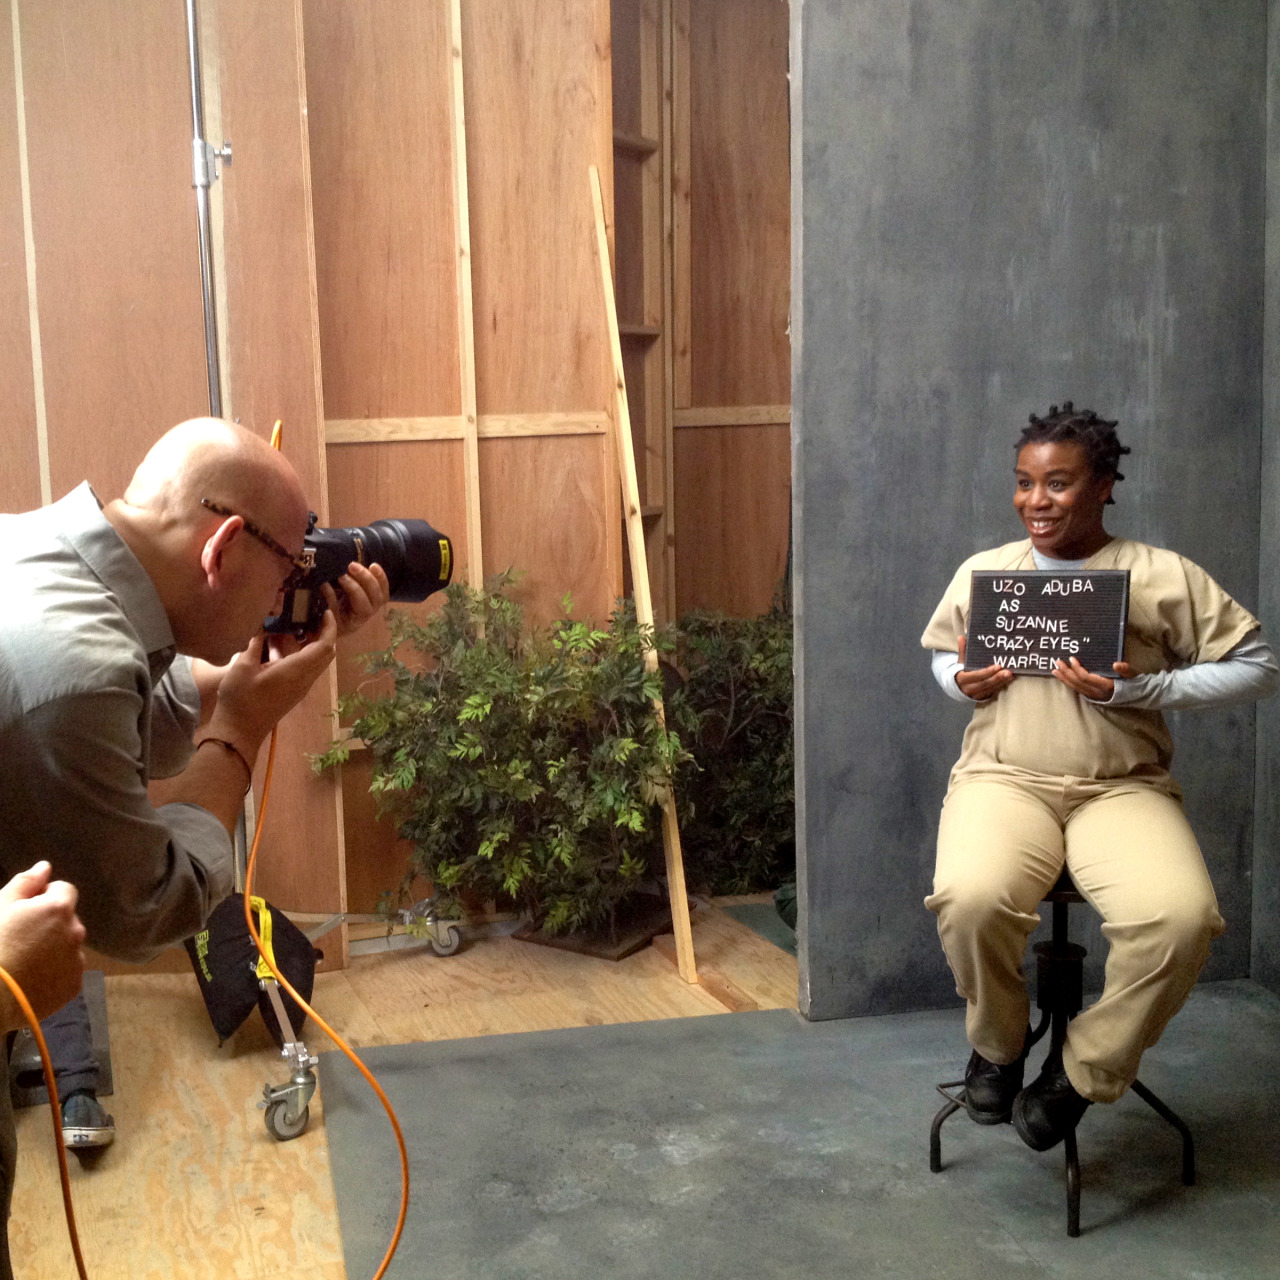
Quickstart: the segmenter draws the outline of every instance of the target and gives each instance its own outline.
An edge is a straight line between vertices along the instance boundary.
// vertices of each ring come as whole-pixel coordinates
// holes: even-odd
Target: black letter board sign
[[[1055,571],[973,571],[972,576],[965,670],[977,670],[998,663],[1019,674],[1050,676],[1058,661],[1077,657],[1087,671],[1112,676],[1114,662],[1122,661],[1128,601],[1129,571],[1121,570],[1053,572]]]

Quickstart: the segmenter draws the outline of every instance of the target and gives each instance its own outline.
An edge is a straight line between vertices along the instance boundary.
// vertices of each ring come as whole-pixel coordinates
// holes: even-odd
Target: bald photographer
[[[264,635],[264,624],[306,567],[301,555],[311,516],[301,482],[284,456],[252,432],[216,419],[195,419],[171,429],[149,449],[122,497],[103,503],[86,482],[46,509],[0,517],[0,568],[7,586],[7,606],[0,620],[0,880],[42,860],[75,889],[88,944],[109,956],[139,962],[195,933],[233,886],[232,838],[260,747],[276,723],[298,704],[334,657],[336,638],[374,617],[390,596],[382,568],[357,564],[322,590],[328,608],[311,636]],[[6,1090],[0,1106],[0,1190],[7,1222],[13,1175],[13,1121]],[[6,1247],[0,1275],[9,1275]]]

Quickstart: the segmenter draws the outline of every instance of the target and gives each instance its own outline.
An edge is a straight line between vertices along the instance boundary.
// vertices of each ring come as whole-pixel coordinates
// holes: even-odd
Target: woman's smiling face
[[[1111,476],[1099,476],[1093,471],[1083,445],[1073,441],[1031,443],[1024,446],[1016,457],[1014,506],[1029,533],[1034,549],[1053,559],[1072,560],[1087,558],[1111,540],[1103,527],[1103,509],[1115,482]]]

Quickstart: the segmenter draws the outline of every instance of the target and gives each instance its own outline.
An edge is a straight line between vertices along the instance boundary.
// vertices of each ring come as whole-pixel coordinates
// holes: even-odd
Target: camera
[[[380,519],[367,526],[336,528],[316,528],[317,515],[312,511],[301,556],[308,564],[299,581],[286,585],[282,613],[267,620],[265,630],[271,634],[292,634],[301,640],[319,630],[327,604],[321,589],[325,583],[336,583],[352,562],[382,565],[390,585],[390,600],[402,602],[419,602],[447,586],[451,578],[454,560],[451,540],[422,519]]]

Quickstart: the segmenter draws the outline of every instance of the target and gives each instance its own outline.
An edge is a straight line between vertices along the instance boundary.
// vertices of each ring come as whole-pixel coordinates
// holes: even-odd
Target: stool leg
[[[961,1108],[961,1103],[950,1098],[937,1113],[931,1127],[930,1140],[930,1171],[936,1173],[942,1172],[940,1133],[942,1124],[956,1111]]]
[[[1131,1086],[1133,1091],[1164,1119],[1180,1133],[1183,1147],[1182,1178],[1184,1185],[1190,1186],[1195,1184],[1195,1166],[1194,1145],[1191,1133],[1185,1122],[1140,1081],[1135,1080]]]
[[[1071,1131],[1064,1139],[1067,1191],[1067,1200],[1068,1236],[1076,1239],[1080,1234],[1080,1205],[1081,1183],[1080,1170],[1075,1133]]]

